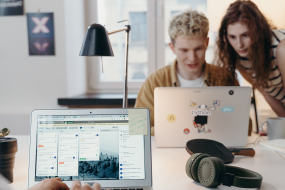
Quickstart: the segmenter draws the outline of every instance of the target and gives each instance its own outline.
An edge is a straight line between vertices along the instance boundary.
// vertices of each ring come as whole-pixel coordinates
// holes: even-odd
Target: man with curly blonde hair
[[[144,107],[150,110],[151,117],[152,135],[154,135],[153,125],[154,127],[154,89],[157,87],[195,87],[218,86],[234,86],[239,85],[235,79],[229,78],[229,80],[222,80],[215,76],[217,69],[222,69],[222,68],[206,63],[205,56],[209,41],[208,35],[209,27],[209,22],[206,16],[202,13],[190,9],[175,15],[170,22],[168,31],[170,36],[170,41],[169,46],[176,57],[173,64],[166,66],[156,71],[149,76],[144,83],[137,97],[135,107]],[[230,73],[225,72],[225,76],[230,75]]]

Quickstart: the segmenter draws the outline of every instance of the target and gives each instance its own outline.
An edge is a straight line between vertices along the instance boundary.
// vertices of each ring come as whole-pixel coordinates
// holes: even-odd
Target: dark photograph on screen
[[[86,180],[103,179],[108,180],[115,179],[119,179],[119,143],[118,145],[119,140],[118,131],[113,131],[107,130],[105,131],[101,131],[100,134],[99,147],[100,145],[100,154],[99,161],[79,161],[79,180]]]
[[[55,55],[55,51],[54,32],[54,22],[53,13],[27,13],[28,36],[29,51],[29,55]]]

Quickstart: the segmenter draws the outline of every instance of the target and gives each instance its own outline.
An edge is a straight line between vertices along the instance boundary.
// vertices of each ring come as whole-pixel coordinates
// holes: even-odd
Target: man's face
[[[209,38],[199,37],[192,38],[188,38],[181,36],[177,36],[175,40],[175,44],[170,43],[169,45],[173,52],[177,57],[178,66],[185,74],[190,75],[196,74],[198,73],[202,73],[203,67],[203,65],[205,61],[205,53],[207,49]]]

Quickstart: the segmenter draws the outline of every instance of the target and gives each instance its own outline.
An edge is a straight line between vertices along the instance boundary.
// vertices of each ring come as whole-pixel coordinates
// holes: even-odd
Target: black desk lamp
[[[88,27],[84,40],[79,56],[114,56],[112,48],[109,39],[108,35],[123,31],[126,31],[126,35],[125,56],[125,72],[124,89],[123,104],[123,108],[127,108],[128,107],[127,96],[128,93],[127,88],[127,84],[128,62],[128,55],[129,37],[130,25],[124,25],[127,27],[109,32],[105,29],[105,27],[99,24],[93,24]]]

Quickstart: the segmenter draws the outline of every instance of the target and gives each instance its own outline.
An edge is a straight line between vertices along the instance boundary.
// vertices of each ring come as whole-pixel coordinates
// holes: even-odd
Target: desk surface
[[[188,153],[186,152],[184,148],[156,148],[154,142],[154,137],[152,137],[152,162],[153,184],[153,189],[156,190],[176,190],[174,189],[185,190],[193,189],[197,190],[201,189],[205,190],[206,188],[188,178],[185,172],[185,164],[189,157]],[[277,190],[285,189],[285,154],[279,153],[273,150],[260,146],[257,144],[252,144],[247,147],[253,147],[256,152],[255,157],[251,158],[251,157],[236,156],[232,165],[249,169],[260,173],[263,177],[263,182],[260,189]],[[27,189],[29,150],[29,136],[22,136],[12,136],[18,139],[18,153],[17,151],[14,172],[14,182],[9,186],[16,190],[22,190]],[[253,143],[257,139],[257,135],[248,138],[248,143]],[[233,187],[220,186],[216,189],[242,189]],[[260,138],[262,142],[264,139]]]

